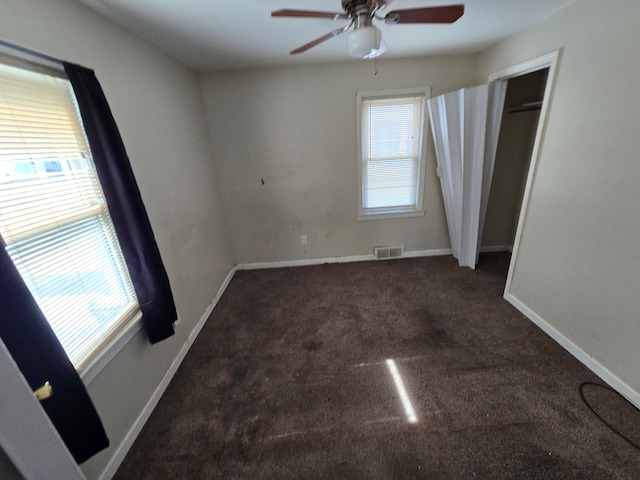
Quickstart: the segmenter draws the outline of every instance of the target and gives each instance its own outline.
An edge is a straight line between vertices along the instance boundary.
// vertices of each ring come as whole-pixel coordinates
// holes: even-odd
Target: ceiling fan
[[[336,21],[341,20],[350,20],[349,25],[334,30],[291,51],[292,55],[302,53],[315,46],[336,36],[353,29],[347,36],[347,43],[349,54],[355,57],[368,59],[378,57],[387,50],[379,30],[373,24],[373,19],[383,21],[387,24],[430,24],[434,23],[445,24],[454,23],[464,14],[464,4],[417,8],[392,11],[383,16],[378,15],[394,0],[342,0],[343,13],[305,10],[283,9],[271,12],[272,17],[322,18]]]

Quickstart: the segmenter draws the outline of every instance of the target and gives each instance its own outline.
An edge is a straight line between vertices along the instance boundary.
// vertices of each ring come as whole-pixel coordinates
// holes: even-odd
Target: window
[[[424,88],[389,92],[358,92],[358,136],[359,140],[358,157],[360,187],[359,192],[359,219],[380,218],[380,216],[405,216],[422,215],[422,193],[425,162],[425,150],[423,146],[423,133],[426,129],[425,112],[429,89]]]
[[[12,259],[75,367],[86,363],[111,336],[138,311],[138,304],[110,217],[81,122],[71,85],[62,72],[44,73],[0,64],[0,234]]]

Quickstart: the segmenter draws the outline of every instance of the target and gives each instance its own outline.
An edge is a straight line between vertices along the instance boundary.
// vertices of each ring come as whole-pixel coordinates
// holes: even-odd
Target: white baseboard
[[[487,253],[502,252],[507,251],[511,253],[512,253],[513,249],[513,246],[509,245],[497,245],[493,246],[484,246],[480,247],[480,253]]]
[[[376,260],[373,254],[366,255],[359,255],[338,257],[334,257],[294,260],[285,261],[265,262],[238,264],[236,267],[237,270],[250,270],[276,268],[317,265],[331,263],[345,263],[367,261]],[[433,249],[435,250],[413,251],[404,251],[404,258],[447,255],[452,253],[451,249]]]
[[[229,273],[212,301],[207,307],[174,360],[158,386],[153,393],[138,417],[129,430],[99,477],[99,480],[110,480],[115,474],[134,442],[157,405],[169,384],[207,320],[229,284],[236,270],[235,266]]]
[[[564,335],[549,323],[524,304],[510,293],[505,293],[504,298],[529,319],[566,350],[635,406],[640,409],[640,393],[636,391],[614,374],[598,361],[589,355],[581,348]]]

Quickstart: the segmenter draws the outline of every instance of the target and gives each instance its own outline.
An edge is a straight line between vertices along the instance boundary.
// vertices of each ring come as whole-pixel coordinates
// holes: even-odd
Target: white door
[[[484,220],[495,156],[495,144],[497,140],[505,89],[492,85],[491,96],[487,84],[463,89],[430,99],[428,103],[438,165],[438,173],[441,183],[453,254],[458,259],[459,265],[474,269],[477,262],[482,227]],[[492,107],[488,108],[490,97],[492,101]]]

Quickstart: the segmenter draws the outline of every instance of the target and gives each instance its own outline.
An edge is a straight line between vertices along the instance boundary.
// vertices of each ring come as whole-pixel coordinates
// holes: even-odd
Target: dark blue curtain
[[[169,283],[123,143],[101,88],[93,72],[80,66],[65,63],[65,69],[74,89],[96,167],[107,201],[108,206],[138,299],[150,342],[155,343],[174,334],[173,325],[177,315]],[[109,443],[102,424],[82,381],[2,244],[0,245],[0,336],[32,389],[37,389],[48,381],[53,387],[53,396],[41,402],[43,407],[76,461],[80,463],[107,447]]]
[[[79,464],[109,445],[103,426],[82,381],[67,356],[58,339],[37,304],[5,249],[0,246],[0,336],[30,386],[34,391],[48,381],[52,385],[53,394],[50,398],[43,400],[41,404],[73,456]]]
[[[75,92],[84,126],[111,217],[119,240],[138,299],[150,342],[155,343],[174,334],[173,322],[178,318],[169,282],[154,236],[124,145],[101,87],[93,71],[77,65],[64,63],[65,70]]]

